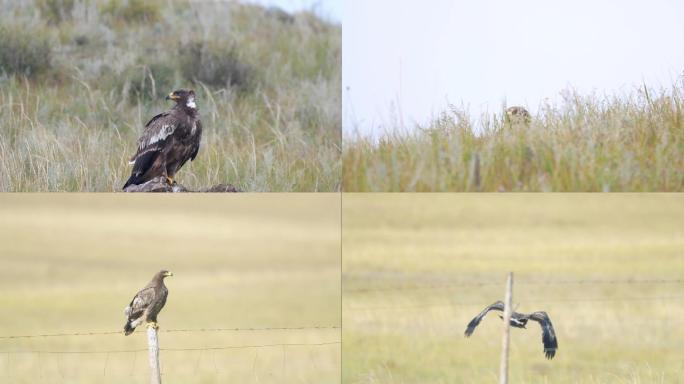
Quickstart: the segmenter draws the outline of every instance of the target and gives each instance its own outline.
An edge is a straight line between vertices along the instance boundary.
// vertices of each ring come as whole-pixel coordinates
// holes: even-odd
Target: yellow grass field
[[[340,196],[335,194],[260,195],[148,196],[61,194],[0,195],[0,383],[149,383],[145,329],[140,327],[131,336],[123,337],[124,307],[158,270],[165,268],[176,273],[165,280],[170,293],[166,306],[159,315],[162,375],[164,383],[334,383],[340,382]],[[103,335],[23,338],[10,339],[6,336],[86,332],[115,332]],[[186,332],[206,328],[274,328],[307,328],[286,330]],[[50,353],[78,351],[95,353]]]
[[[506,272],[514,271],[513,302],[519,312],[547,311],[554,324],[560,347],[552,362],[543,358],[540,327],[535,323],[528,324],[528,330],[511,329],[510,379],[512,383],[679,383],[684,376],[684,328],[681,320],[684,316],[684,196],[663,194],[656,195],[608,194],[499,195],[389,194],[346,194],[343,199],[343,383],[497,383],[502,325],[496,314],[486,317],[469,340],[462,335],[468,322],[484,307],[503,298]]]

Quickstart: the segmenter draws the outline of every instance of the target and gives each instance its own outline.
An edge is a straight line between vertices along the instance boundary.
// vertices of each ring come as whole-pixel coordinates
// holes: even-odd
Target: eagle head
[[[159,273],[160,277],[163,278],[171,276],[173,276],[173,273],[167,270],[161,270]]]
[[[195,94],[194,90],[179,89],[181,90],[176,90],[167,95],[166,100],[172,100],[179,104],[191,109],[196,109]]]

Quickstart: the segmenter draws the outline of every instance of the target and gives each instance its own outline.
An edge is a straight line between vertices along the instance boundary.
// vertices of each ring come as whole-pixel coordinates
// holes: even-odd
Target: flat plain
[[[502,325],[496,313],[487,316],[469,339],[463,335],[467,323],[486,306],[503,298],[506,273],[514,272],[513,302],[519,312],[546,311],[552,319],[559,342],[559,351],[551,362],[543,357],[540,327],[532,322],[526,330],[511,329],[510,380],[515,383],[677,383],[684,377],[681,318],[684,314],[684,257],[684,197],[676,195],[588,194],[503,195],[437,194],[344,194],[343,207],[343,383],[497,383]]]
[[[159,269],[169,269],[176,275],[165,280],[170,292],[166,306],[159,315],[162,375],[164,383],[213,383],[220,382],[263,383],[340,382],[340,237],[339,195],[326,194],[306,195],[232,195],[230,199],[216,195],[194,196],[141,196],[65,194],[0,195],[0,379],[1,383],[149,383],[147,345],[144,326],[126,338],[122,333],[125,318],[122,310]],[[37,335],[92,332],[97,335],[41,336]],[[35,336],[28,338],[11,338],[7,336]]]

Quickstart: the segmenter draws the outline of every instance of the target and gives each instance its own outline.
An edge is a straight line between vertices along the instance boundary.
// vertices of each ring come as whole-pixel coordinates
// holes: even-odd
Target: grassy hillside
[[[321,20],[307,12],[290,15],[259,7],[232,2],[217,2],[114,0],[36,0],[4,2],[0,20],[0,191],[117,191],[131,172],[126,160],[132,155],[143,126],[152,116],[172,106],[163,97],[175,88],[195,88],[205,131],[199,157],[180,172],[176,180],[192,189],[222,183],[231,183],[246,191],[338,191],[341,168],[340,103],[341,27]]]
[[[553,322],[559,342],[559,350],[552,362],[543,358],[540,327],[532,322],[526,330],[512,329],[510,375],[513,383],[674,383],[684,377],[682,341],[684,332],[679,320],[684,314],[683,278],[684,262],[680,251],[684,248],[684,198],[676,195],[442,195],[388,195],[352,194],[343,196],[343,383],[497,383],[502,325],[497,315],[486,317],[470,339],[462,336],[467,323],[487,305],[503,298],[506,272],[515,272],[513,299],[519,312],[547,311]]]
[[[144,327],[125,337],[122,333],[125,318],[122,310],[155,272],[165,267],[176,274],[166,279],[170,297],[159,316],[162,375],[165,383],[264,383],[339,382],[340,358],[340,329],[320,329],[206,332],[169,332],[178,329],[340,326],[340,237],[339,195],[233,195],[230,199],[220,196],[172,196],[162,199],[152,196],[57,194],[0,195],[0,324],[0,383],[150,383]],[[115,332],[103,335],[8,339],[4,336],[83,332]],[[57,351],[135,351],[139,352],[51,353]],[[319,343],[334,344],[287,346],[281,344],[314,344]]]
[[[345,137],[343,159],[343,187],[346,191],[684,191],[684,78],[670,89],[657,91],[640,88],[627,97],[604,97],[565,92],[560,102],[543,105],[529,124],[507,122],[503,113],[481,116],[478,122],[465,110],[454,107],[429,125],[410,132],[389,133],[377,140],[357,136]]]

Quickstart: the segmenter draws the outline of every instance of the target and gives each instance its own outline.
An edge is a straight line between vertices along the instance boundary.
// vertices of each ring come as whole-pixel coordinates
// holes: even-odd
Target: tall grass
[[[248,191],[339,191],[341,167],[340,102],[341,28],[305,11],[294,15],[291,22],[283,22],[261,7],[231,2],[222,3],[179,1],[73,1],[43,0],[36,3],[5,0],[0,18],[0,42],[25,55],[22,61],[0,61],[0,191],[118,191],[131,171],[126,159],[132,155],[143,126],[152,116],[171,107],[162,98],[175,88],[195,88],[205,133],[197,160],[184,166],[176,180],[192,189],[226,182]],[[45,41],[49,41],[48,62],[34,52],[45,47]],[[32,57],[41,70],[33,71]]]
[[[601,97],[594,95],[581,95],[573,91],[563,92],[561,102],[544,104],[528,124],[505,121],[504,114],[484,115],[476,124],[466,110],[453,107],[429,125],[407,133],[389,133],[377,140],[358,135],[344,140],[343,165],[343,187],[348,191],[684,191],[684,82],[656,92],[645,87],[624,96]]]

